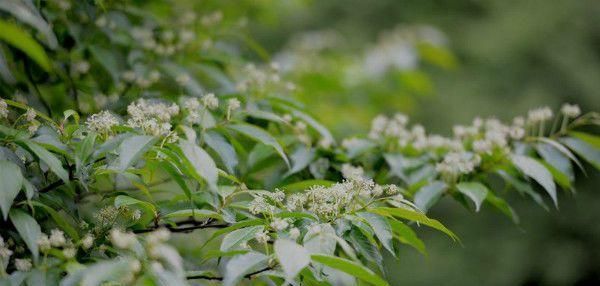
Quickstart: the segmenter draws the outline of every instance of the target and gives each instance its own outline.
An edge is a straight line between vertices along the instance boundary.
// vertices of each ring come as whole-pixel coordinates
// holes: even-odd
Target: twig
[[[205,222],[198,221],[190,219],[185,221],[178,222],[175,227],[168,224],[157,225],[147,228],[143,229],[133,230],[134,233],[145,233],[150,232],[162,227],[166,228],[172,232],[190,232],[197,229],[214,228],[224,228],[230,226],[230,224],[226,223],[212,224],[208,224]],[[192,225],[188,226],[182,227],[182,225]]]
[[[223,277],[214,276],[202,275],[191,275],[193,276],[189,276],[185,277],[189,280],[194,279],[215,280],[219,280],[219,281],[223,280]],[[246,278],[251,279],[252,277],[253,276],[272,269],[272,267],[266,267],[264,268],[259,270],[248,274],[243,277]]]

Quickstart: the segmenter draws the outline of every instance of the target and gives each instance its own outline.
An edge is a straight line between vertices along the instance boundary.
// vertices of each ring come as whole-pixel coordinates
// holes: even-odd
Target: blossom
[[[77,250],[75,248],[71,247],[67,247],[62,250],[62,253],[66,259],[70,259],[74,258],[77,252]]]
[[[574,118],[578,117],[581,113],[580,107],[578,105],[570,104],[565,104],[561,107],[561,111],[565,117],[572,118]]]
[[[94,239],[93,235],[89,234],[87,234],[81,241],[81,245],[84,250],[86,250],[90,249],[93,245]]]
[[[294,227],[295,228],[291,228],[289,231],[290,238],[294,239],[294,240],[298,238],[300,235],[300,230],[298,228]]]
[[[160,228],[150,233],[146,238],[147,242],[150,244],[157,244],[165,242],[169,240],[170,236],[170,231],[165,228]]]
[[[130,232],[124,232],[118,229],[114,228],[113,228],[110,232],[109,236],[112,243],[114,245],[118,248],[125,249],[131,249],[135,244],[137,240],[135,234],[134,234]]]
[[[467,174],[473,172],[475,168],[479,165],[481,161],[480,157],[471,153],[467,152],[450,152],[444,156],[444,160],[436,165],[436,170],[441,173],[442,177],[443,177],[450,181],[454,180],[459,176],[463,174]]]
[[[23,271],[25,272],[30,270],[32,266],[31,260],[29,259],[15,259],[15,266],[18,271]]]
[[[94,114],[87,118],[86,123],[87,128],[91,131],[96,132],[103,133],[108,132],[115,126],[119,124],[119,119],[109,111],[102,111],[99,113]]]
[[[264,244],[268,242],[270,238],[267,232],[265,231],[260,231],[255,234],[255,238],[259,243]]]
[[[38,241],[36,241],[40,249],[40,250],[45,251],[49,250],[51,247],[52,246],[50,241],[48,235],[47,235],[43,233],[39,235],[37,240]]]
[[[529,111],[528,114],[528,122],[532,124],[538,123],[549,120],[551,118],[552,118],[553,114],[552,110],[548,107],[541,107]]]
[[[37,115],[34,109],[30,108],[28,108],[25,114],[26,118],[27,121],[30,122],[34,121]]]
[[[270,225],[271,227],[277,231],[281,231],[286,229],[289,225],[288,221],[285,219],[277,218],[276,217]]]
[[[206,108],[211,109],[215,109],[218,107],[219,103],[218,99],[216,97],[213,93],[207,93],[202,99],[203,104]]]
[[[353,166],[350,164],[344,164],[343,163],[341,173],[342,171],[342,176],[347,179],[358,178],[360,178],[364,176],[364,171],[362,167],[358,166]]]
[[[63,232],[62,231],[57,229],[52,229],[51,232],[50,238],[49,238],[51,246],[55,247],[59,247],[65,245],[66,243],[66,239]]]
[[[0,100],[0,119],[9,117],[8,116],[9,110],[8,111],[8,106],[5,100],[1,99]]]

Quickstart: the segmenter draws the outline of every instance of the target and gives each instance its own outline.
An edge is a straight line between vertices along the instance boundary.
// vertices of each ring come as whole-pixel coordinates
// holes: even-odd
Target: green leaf
[[[276,139],[272,137],[269,133],[264,130],[253,125],[247,124],[235,124],[228,126],[231,129],[241,133],[257,141],[262,143],[275,149],[280,156],[285,162],[289,169],[290,164],[288,159],[281,145],[277,141]]]
[[[401,243],[406,244],[411,246],[424,255],[427,255],[425,245],[422,240],[419,239],[416,234],[411,228],[400,221],[394,219],[390,219],[389,222],[392,228],[393,232],[397,237],[397,238]]]
[[[255,271],[257,271],[260,266],[265,264],[268,261],[269,257],[261,253],[257,252],[250,252],[242,255],[237,255],[230,259],[225,267],[223,283],[222,286],[229,286],[238,285],[239,281],[243,279],[244,276]]]
[[[105,49],[96,45],[90,45],[89,49],[91,53],[96,59],[96,60],[108,73],[112,78],[114,83],[116,84],[119,82],[121,71],[120,73],[121,68],[120,67],[119,62],[115,56],[118,54],[110,50]]]
[[[392,216],[401,218],[417,222],[438,230],[446,234],[454,240],[458,240],[458,237],[437,220],[429,218],[425,214],[408,209],[403,208],[399,208],[379,207],[368,211],[372,212],[386,216]]]
[[[375,235],[386,249],[392,254],[395,255],[395,252],[393,246],[393,237],[391,227],[389,223],[386,218],[380,215],[372,213],[366,212],[362,212],[357,214],[361,218],[365,219],[368,224],[374,231]]]
[[[167,161],[163,161],[159,163],[161,166],[170,176],[180,187],[183,191],[187,198],[190,200],[192,199],[192,193],[184,179],[184,177],[173,163]]]
[[[235,175],[235,167],[239,164],[238,159],[235,150],[229,142],[225,138],[225,137],[218,133],[213,131],[209,131],[204,133],[204,139],[207,145],[217,153],[220,157],[228,172]]]
[[[558,185],[565,189],[572,189],[572,186],[571,181],[568,175],[564,173],[560,170],[556,168],[552,165],[546,162],[541,160],[537,160],[538,162],[548,169],[548,170],[552,175],[552,176]]]
[[[190,168],[193,173],[200,178],[204,179],[212,190],[216,192],[217,190],[218,170],[211,156],[204,150],[195,144],[189,141],[185,140],[181,140],[179,147],[180,147],[183,154],[185,158],[185,162],[189,163]]]
[[[318,254],[312,254],[311,259],[315,262],[321,263],[332,268],[342,271],[351,275],[363,281],[373,285],[382,286],[390,286],[387,282],[377,275],[372,271],[364,266],[356,262],[349,260],[333,256]]]
[[[60,160],[53,154],[38,144],[34,142],[26,140],[28,141],[22,141],[34,154],[50,168],[50,170],[66,183],[70,182],[69,181],[69,176],[68,172],[64,169]]]
[[[539,137],[538,140],[545,144],[550,146],[557,150],[569,159],[574,162],[575,162],[578,167],[585,173],[585,168],[584,170],[583,166],[576,156],[566,147],[562,144],[554,140],[547,138],[543,137]],[[542,157],[546,159],[543,154]]]
[[[19,166],[9,161],[4,160],[0,160],[0,208],[2,212],[3,218],[5,220],[7,219],[9,211],[12,205],[14,200],[19,192],[22,186],[23,180],[23,176],[19,167]]]
[[[475,208],[477,212],[478,212],[482,203],[485,199],[489,191],[487,187],[481,183],[475,182],[464,182],[456,185],[457,190],[471,199],[475,204]]]
[[[227,251],[244,243],[254,238],[255,234],[263,230],[265,226],[252,226],[233,231],[229,233],[224,237],[220,247],[220,251]]]
[[[577,132],[573,131],[574,132],[569,132],[570,135],[579,139],[591,145],[596,149],[600,149],[600,137],[594,135],[581,132]]]
[[[0,9],[12,14],[18,19],[24,23],[26,23],[31,26],[38,30],[45,40],[50,48],[55,49],[58,47],[58,42],[54,33],[51,26],[46,22],[37,9],[27,5],[24,1],[18,0],[5,0],[0,2]]]
[[[36,220],[27,213],[21,210],[15,209],[10,211],[10,219],[21,237],[31,252],[33,256],[35,261],[37,261],[39,254],[38,246],[37,241],[41,233],[41,229],[39,225]]]
[[[50,73],[51,67],[51,62],[43,48],[27,32],[17,25],[0,19],[0,36],[0,40],[4,41],[23,52],[37,63],[41,67],[46,71]]]
[[[264,220],[260,219],[252,219],[250,220],[245,220],[222,229],[215,231],[208,240],[204,243],[202,247],[206,246],[209,242],[218,237],[224,234],[229,233],[235,230],[242,228],[264,224]]]
[[[563,143],[589,163],[593,165],[596,169],[600,170],[600,149],[581,139],[572,137],[562,138],[561,141]]]
[[[118,152],[119,156],[117,164],[117,170],[123,171],[134,164],[138,160],[142,157],[144,153],[150,149],[158,139],[152,136],[141,135],[137,135],[126,138],[118,147]]]
[[[290,157],[292,162],[292,166],[282,177],[287,177],[301,171],[302,170],[307,167],[314,158],[315,154],[314,150],[308,147],[303,144],[301,144],[294,150]]]
[[[444,182],[440,181],[434,181],[422,187],[415,193],[414,198],[414,203],[421,211],[426,212],[437,202],[445,191],[447,186]]]
[[[62,216],[57,211],[46,205],[40,202],[36,201],[29,202],[34,206],[41,208],[44,211],[52,218],[58,227],[62,229],[65,233],[75,240],[79,240],[79,236],[78,233],[72,225]]]
[[[516,167],[527,176],[532,178],[543,187],[552,199],[556,207],[558,206],[556,187],[553,180],[552,174],[542,164],[531,158],[524,156],[511,154],[511,160]]]
[[[308,252],[305,248],[293,241],[286,239],[277,239],[274,244],[274,249],[276,256],[279,261],[284,272],[286,276],[287,281],[292,281],[297,276],[300,271],[310,264],[310,256]]]
[[[517,214],[507,202],[501,198],[495,196],[490,190],[487,194],[486,201],[493,205],[494,206],[504,214],[510,218],[512,219],[515,224],[519,224],[520,220]]]
[[[320,134],[324,139],[333,144],[335,144],[335,140],[334,138],[327,128],[312,117],[298,109],[288,105],[279,105],[284,109],[291,112],[293,116],[301,119]]]

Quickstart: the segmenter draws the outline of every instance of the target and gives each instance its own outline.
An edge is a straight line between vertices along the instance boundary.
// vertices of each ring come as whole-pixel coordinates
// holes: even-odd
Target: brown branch
[[[185,221],[177,222],[175,227],[169,224],[165,224],[157,225],[143,229],[132,230],[135,233],[144,233],[151,232],[159,228],[165,228],[173,232],[190,232],[197,229],[214,228],[224,228],[230,226],[230,224],[226,223],[209,224],[209,223],[190,219]],[[182,226],[184,225],[191,225],[189,226]]]
[[[219,281],[223,280],[223,277],[214,276],[202,275],[194,275],[190,276],[185,277],[189,280],[195,279],[214,280],[219,280]],[[259,270],[248,274],[243,277],[245,278],[252,279],[252,276],[256,275],[261,273],[272,269],[272,267],[266,267],[264,268]]]

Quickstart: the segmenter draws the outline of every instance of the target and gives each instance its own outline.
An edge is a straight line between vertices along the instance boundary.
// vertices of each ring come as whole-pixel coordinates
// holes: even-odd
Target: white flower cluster
[[[48,253],[52,248],[62,248],[61,253],[66,260],[71,259],[75,257],[77,253],[75,246],[71,240],[66,238],[63,231],[56,229],[52,229],[49,236],[43,233],[39,236],[37,240],[37,244],[39,248],[42,252]],[[86,249],[83,243],[82,244],[82,248]]]
[[[468,152],[450,152],[445,155],[443,161],[436,164],[436,170],[440,173],[441,177],[450,182],[456,181],[461,175],[470,173],[474,171],[477,166],[481,163],[481,156]]]
[[[578,105],[570,104],[565,104],[561,107],[561,111],[564,116],[570,118],[575,118],[577,117],[581,114],[581,110],[579,106]]]
[[[106,133],[110,132],[113,127],[119,124],[119,119],[115,115],[110,112],[105,110],[98,113],[94,114],[87,118],[86,123],[87,128],[91,131],[101,133]]]
[[[7,118],[9,113],[8,106],[5,100],[1,99],[0,100],[0,119],[4,119]]]
[[[171,56],[182,50],[195,39],[196,35],[193,31],[185,27],[178,30],[167,30],[157,33],[151,28],[139,26],[137,27],[133,27],[130,32],[131,37],[135,40],[135,42],[140,44],[142,48],[149,52],[155,53],[160,56]]]
[[[553,117],[553,110],[548,107],[541,107],[529,111],[528,113],[527,120],[528,118],[528,123],[533,124],[541,123],[550,119]]]
[[[343,177],[346,179],[359,179],[364,178],[364,170],[362,167],[358,166],[354,166],[350,164],[344,164],[343,163],[341,172]]]
[[[296,86],[290,82],[286,82],[282,80],[279,71],[279,66],[277,63],[273,63],[265,68],[258,68],[253,64],[249,64],[244,68],[243,75],[243,80],[238,83],[237,86],[238,91],[243,92],[264,93],[267,89],[272,90],[292,91],[296,89]]]
[[[199,99],[195,97],[187,97],[182,99],[182,106],[187,114],[185,118],[188,123],[195,124],[201,124],[204,119],[205,121],[206,111],[218,108],[219,102],[217,97],[213,93],[209,93]]]
[[[127,108],[128,113],[130,117],[127,122],[128,126],[141,129],[144,133],[156,136],[167,136],[176,141],[176,138],[171,138],[177,135],[171,131],[171,125],[170,121],[172,117],[179,114],[179,106],[175,104],[168,105],[160,102],[153,102],[143,99],[139,99],[139,100],[130,104]]]
[[[265,214],[263,213],[271,214],[275,212],[277,208],[276,206],[282,204],[285,198],[285,194],[281,191],[277,190],[278,191],[272,193],[270,192],[264,192],[256,194],[254,200],[250,202],[249,207],[249,211],[253,214]]]
[[[126,232],[121,230],[117,228],[113,228],[110,232],[109,237],[112,244],[116,247],[122,249],[133,249],[137,242],[137,239],[134,233],[130,232]]]
[[[147,88],[156,83],[161,79],[162,75],[160,71],[156,70],[152,70],[143,75],[139,74],[132,70],[124,71],[121,76],[124,81],[138,86],[141,88]]]
[[[7,243],[5,243],[4,239],[1,235],[0,238],[0,258],[1,260],[5,260],[7,261],[13,253],[8,247]]]

